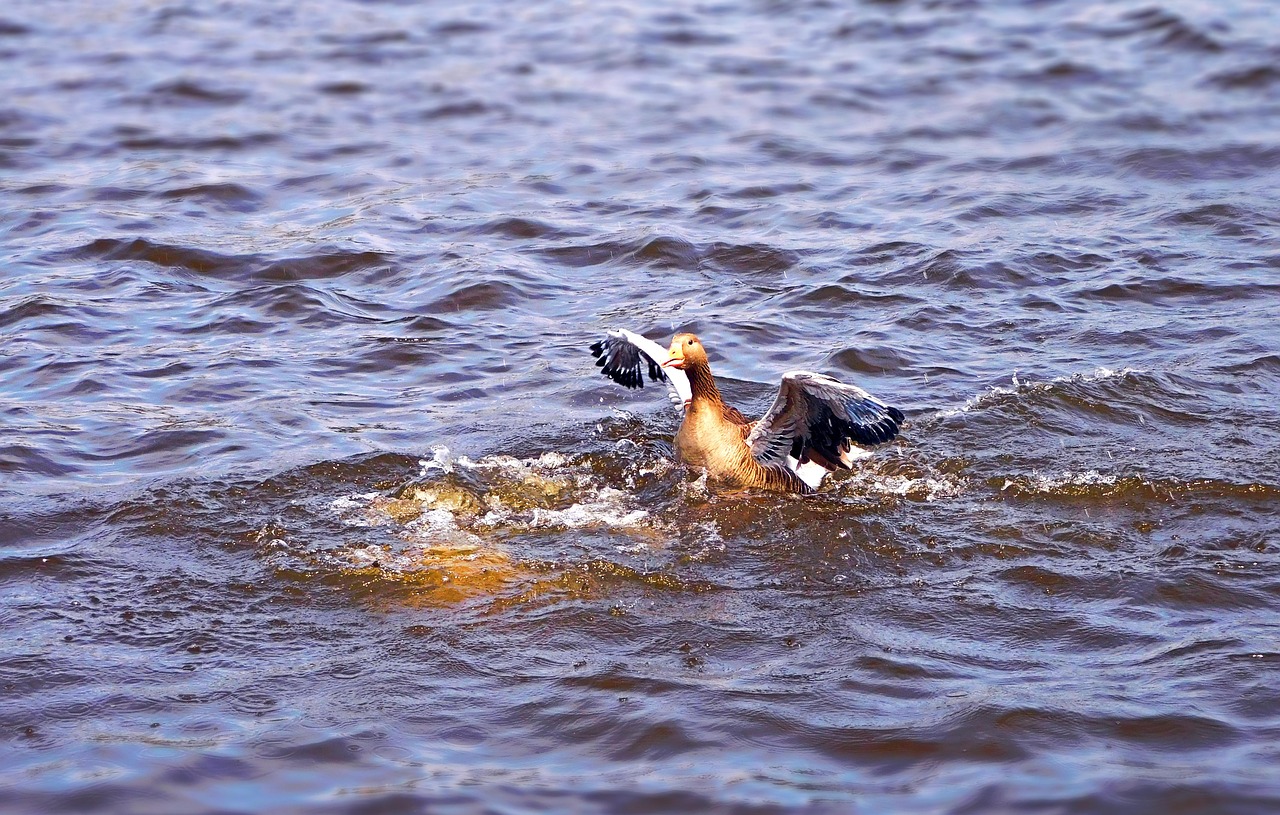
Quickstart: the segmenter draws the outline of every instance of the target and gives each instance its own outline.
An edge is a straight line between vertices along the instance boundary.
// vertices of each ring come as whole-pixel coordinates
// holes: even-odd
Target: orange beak
[[[669,352],[669,358],[666,362],[662,363],[662,367],[667,368],[672,368],[683,369],[685,361],[683,355],[682,347],[673,344]]]

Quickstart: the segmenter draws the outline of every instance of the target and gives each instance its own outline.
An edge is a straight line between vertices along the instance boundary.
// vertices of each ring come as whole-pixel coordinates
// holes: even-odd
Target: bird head
[[[705,350],[697,336],[689,333],[681,333],[674,337],[668,351],[668,360],[663,363],[663,367],[684,369],[691,365],[707,365],[708,361]]]

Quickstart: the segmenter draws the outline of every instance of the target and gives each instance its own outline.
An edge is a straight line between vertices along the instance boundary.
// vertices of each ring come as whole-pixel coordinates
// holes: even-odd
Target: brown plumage
[[[740,411],[725,403],[714,381],[705,348],[694,334],[683,333],[675,335],[669,350],[669,359],[663,366],[679,368],[688,376],[693,395],[675,439],[677,460],[688,465],[705,469],[709,480],[728,487],[765,489],[788,492],[812,492],[793,470],[778,466],[764,466],[753,457],[745,441],[757,422],[749,422]]]
[[[854,445],[870,446],[894,439],[905,416],[859,388],[810,371],[793,371],[784,374],[776,399],[760,421],[749,422],[741,412],[725,403],[715,383],[704,346],[694,334],[677,334],[668,349],[626,330],[613,330],[590,348],[604,374],[629,388],[642,388],[646,364],[650,379],[668,384],[673,403],[683,411],[683,421],[674,441],[678,460],[706,471],[711,481],[730,488],[754,488],[803,493],[813,492],[829,470],[850,469]]]

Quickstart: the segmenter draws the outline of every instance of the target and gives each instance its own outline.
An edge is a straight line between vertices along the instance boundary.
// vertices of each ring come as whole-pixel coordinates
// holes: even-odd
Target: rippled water
[[[927,0],[849,3],[221,3],[10,0],[0,11],[0,403],[6,435],[0,447],[0,809],[16,812],[1273,812],[1280,807],[1280,350],[1280,18],[1271,2]],[[807,367],[855,381],[908,413],[903,437],[812,498],[717,494],[670,460],[676,419],[658,389],[629,393],[598,376],[586,346],[613,325],[666,341],[677,328],[701,333],[727,396],[750,414],[766,407],[782,370]]]

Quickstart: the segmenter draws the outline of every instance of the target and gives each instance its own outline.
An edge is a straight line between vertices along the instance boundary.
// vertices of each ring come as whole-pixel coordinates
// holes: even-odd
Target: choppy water
[[[1280,18],[1270,0],[1111,2],[918,1],[842,3],[221,3],[10,0],[0,14],[0,722],[0,809],[13,812],[1273,812],[1280,808],[1280,334]],[[855,381],[908,412],[904,436],[815,498],[717,495],[669,460],[676,419],[657,390],[628,393],[597,376],[586,346],[611,325],[666,340],[677,328],[701,333],[727,396],[750,413],[764,409],[782,370],[808,367]]]

